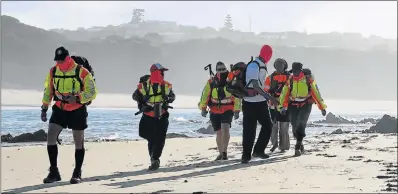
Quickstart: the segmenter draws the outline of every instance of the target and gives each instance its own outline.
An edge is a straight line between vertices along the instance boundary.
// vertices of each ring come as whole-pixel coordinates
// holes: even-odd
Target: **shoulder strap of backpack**
[[[84,90],[83,89],[83,85],[84,86],[82,79],[81,81],[80,73],[81,67],[82,66],[78,65],[77,66],[75,69],[75,78],[79,81],[80,87],[80,91]]]
[[[214,83],[213,79],[211,79],[209,85],[210,85],[210,89],[207,101],[209,103],[206,105],[211,106],[212,105],[212,101],[211,100],[212,96],[212,92],[214,88],[215,83]]]
[[[292,76],[289,76],[289,80],[287,81],[289,81],[289,85],[290,93],[292,92],[293,86],[293,80]]]
[[[146,81],[145,81],[141,83],[145,92],[145,95],[143,95],[144,97],[144,102],[147,102],[149,99],[150,94],[149,96],[150,89],[148,88],[148,84],[149,86],[150,84],[148,80]]]
[[[274,72],[270,74],[270,88],[273,88],[276,84],[274,80],[275,72]]]
[[[305,76],[308,89],[308,92],[310,95],[311,89],[310,76],[308,75]]]
[[[51,70],[51,77],[52,79],[48,81],[54,82],[53,81],[56,71],[56,68],[58,67],[54,66]],[[55,86],[55,85],[54,83],[52,89],[54,95],[56,89]],[[54,96],[56,97],[55,94]]]
[[[168,96],[166,95],[165,88],[165,84],[163,83],[160,84],[161,90],[161,94],[164,102],[168,101]]]

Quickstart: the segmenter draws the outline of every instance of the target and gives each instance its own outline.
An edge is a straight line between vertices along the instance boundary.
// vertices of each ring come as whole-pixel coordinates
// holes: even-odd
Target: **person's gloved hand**
[[[42,105],[41,114],[41,120],[44,122],[48,121],[47,120],[47,112],[48,108],[47,107],[43,107]]]
[[[202,110],[201,113],[202,116],[205,117],[207,116],[208,111],[204,110]]]
[[[287,109],[288,108],[283,107],[282,109],[281,107],[280,114],[282,115],[286,115]]]
[[[169,103],[173,103],[175,100],[175,96],[171,96],[169,97],[167,102]]]
[[[323,110],[321,111],[323,116],[326,116],[326,110]]]
[[[239,112],[234,112],[234,118],[236,121],[239,117]]]

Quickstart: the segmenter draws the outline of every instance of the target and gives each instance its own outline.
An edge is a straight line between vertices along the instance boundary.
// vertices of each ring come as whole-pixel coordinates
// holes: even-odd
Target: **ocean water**
[[[89,113],[88,122],[89,127],[86,131],[85,136],[88,141],[105,139],[128,140],[141,139],[138,135],[138,124],[142,115],[135,116],[136,108],[88,108]],[[35,107],[13,107],[3,106],[1,112],[1,135],[11,133],[13,136],[28,132],[32,133],[40,129],[47,131],[48,122],[45,123],[40,120],[40,109]],[[176,133],[185,134],[192,137],[209,136],[195,132],[200,128],[207,127],[209,118],[205,118],[201,117],[200,112],[196,109],[170,109],[170,121],[168,133]],[[308,127],[306,131],[308,136],[324,132],[330,132],[339,128],[353,131],[367,129],[373,124],[354,124],[337,125],[325,124],[320,127]],[[373,111],[362,111],[358,113],[336,113],[339,115],[349,119],[358,121],[365,118],[381,118],[385,113],[396,117],[396,113],[387,113],[384,111]],[[240,118],[233,121],[231,131],[231,136],[241,136],[242,132],[242,125],[240,125],[242,118],[242,112]],[[319,110],[314,106],[308,123],[324,119]],[[71,142],[72,138],[72,132],[68,129],[64,129],[59,137],[65,142]],[[51,112],[51,108],[48,113],[48,117],[50,117]],[[8,144],[2,143],[3,146]]]

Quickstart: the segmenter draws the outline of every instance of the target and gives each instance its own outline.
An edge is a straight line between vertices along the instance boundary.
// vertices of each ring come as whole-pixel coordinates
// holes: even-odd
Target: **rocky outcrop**
[[[8,135],[1,135],[1,142],[8,142],[12,137],[12,135],[10,134],[6,134]]]
[[[319,123],[336,124],[366,124],[368,123],[375,124],[381,119],[367,118],[366,118],[360,121],[354,121],[346,119],[340,116],[337,116],[330,112],[326,115],[326,120],[315,121],[314,123]]]
[[[12,143],[29,142],[40,142],[47,141],[47,133],[42,129],[32,133],[24,133],[20,135],[13,137],[10,134],[4,135],[1,136],[1,141],[4,142]]]
[[[397,133],[397,119],[394,117],[389,116],[391,115],[384,115],[376,124],[369,129],[364,131],[364,133]]]
[[[338,129],[334,131],[330,134],[343,134],[344,132],[343,133],[342,129]]]
[[[367,124],[368,123],[375,124],[379,121],[381,120],[379,119],[370,118],[366,118],[356,123],[363,124]]]
[[[166,138],[189,138],[189,136],[185,135],[186,134],[172,133],[168,133],[166,136]]]
[[[339,116],[335,116],[333,113],[329,112],[326,116],[326,120],[316,121],[313,123],[321,123],[338,124],[353,124],[356,122],[352,121],[351,121]]]
[[[343,130],[339,128],[339,129],[336,130],[329,134],[348,134],[352,132],[350,131],[343,131]]]
[[[216,133],[213,128],[212,125],[208,125],[208,127],[206,128],[201,128],[195,131],[198,133],[205,134],[209,134],[211,135]]]

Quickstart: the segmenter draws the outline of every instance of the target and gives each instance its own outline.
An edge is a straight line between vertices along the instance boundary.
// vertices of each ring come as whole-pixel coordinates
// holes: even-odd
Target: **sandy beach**
[[[222,192],[286,192],[372,192],[397,191],[397,135],[367,134],[342,134],[340,135],[320,135],[309,138],[305,141],[306,153],[300,157],[292,157],[293,153],[294,140],[292,138],[292,149],[283,154],[279,153],[271,154],[270,158],[265,160],[255,159],[248,164],[240,164],[241,150],[241,137],[232,137],[229,149],[230,161],[213,161],[217,154],[214,138],[182,138],[168,139],[161,160],[161,168],[155,172],[147,172],[149,160],[145,141],[115,142],[85,143],[86,155],[82,173],[83,183],[76,185],[70,185],[69,181],[74,167],[74,145],[63,145],[59,147],[58,165],[62,176],[62,182],[47,184],[42,184],[42,179],[47,175],[49,164],[45,146],[3,147],[1,151],[2,165],[1,192],[64,193],[78,192],[82,193],[91,192],[113,193],[152,192],[165,193],[169,192],[182,193],[205,192],[209,193]]]

